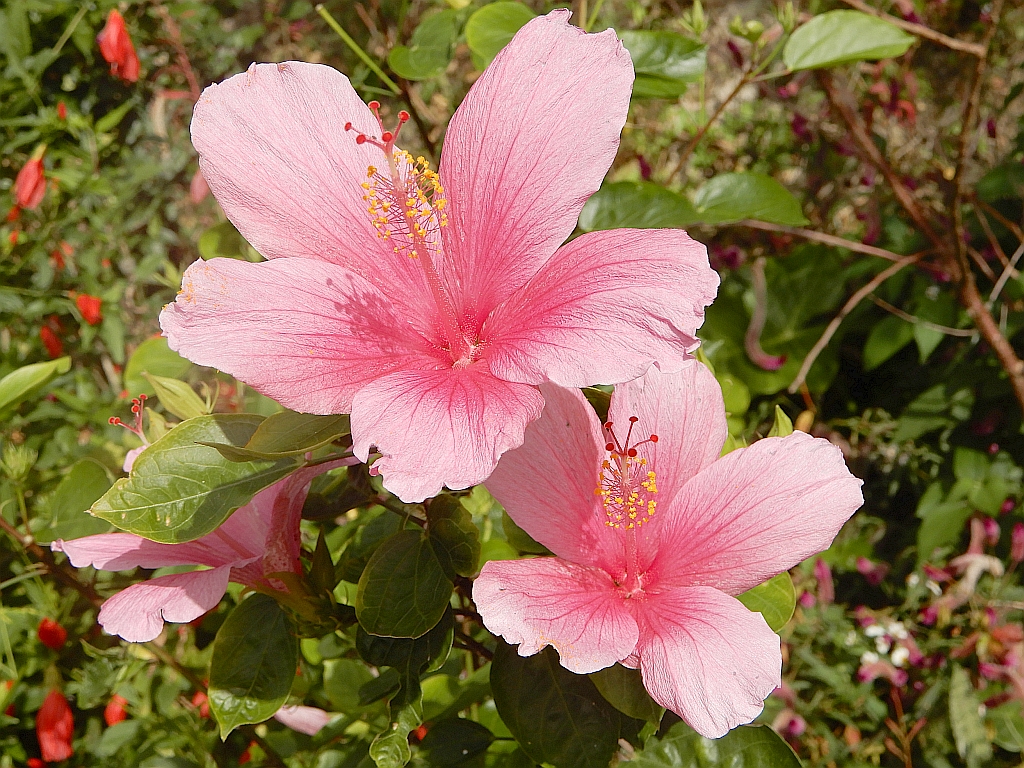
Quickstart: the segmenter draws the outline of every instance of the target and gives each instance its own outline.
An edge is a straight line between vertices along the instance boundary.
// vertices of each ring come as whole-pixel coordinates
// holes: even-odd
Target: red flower
[[[48,353],[51,358],[57,358],[63,356],[63,346],[61,341],[50,327],[44,325],[40,330],[40,337]]]
[[[59,101],[57,107],[57,112],[59,119],[63,120],[67,120],[67,109],[66,105],[63,101]]]
[[[13,187],[16,206],[20,208],[32,210],[38,207],[44,197],[46,186],[42,157],[40,153],[40,157],[29,160],[18,173]]]
[[[194,695],[191,702],[194,707],[198,708],[200,718],[207,718],[210,716],[208,699],[207,694],[201,691],[197,691]]]
[[[122,696],[115,694],[106,706],[104,710],[104,719],[107,725],[111,726],[123,721],[127,718],[127,712],[126,710],[127,700]]]
[[[47,763],[39,758],[34,758],[29,758],[26,762],[27,768],[45,768]]]
[[[128,82],[136,82],[139,77],[139,63],[136,52],[130,37],[126,29],[124,17],[115,9],[110,11],[105,26],[96,38],[102,56],[110,65],[110,73]]]
[[[74,722],[70,705],[62,693],[55,689],[48,694],[36,717],[36,730],[42,759],[47,762],[57,762],[70,758],[73,753],[72,740],[74,728]]]
[[[81,313],[84,320],[91,325],[96,325],[102,321],[102,313],[101,308],[102,302],[100,298],[86,294],[78,294],[75,298],[76,305]]]
[[[37,632],[37,636],[42,643],[49,648],[55,651],[59,651],[64,645],[67,639],[68,633],[59,623],[49,618],[45,618],[40,622]]]

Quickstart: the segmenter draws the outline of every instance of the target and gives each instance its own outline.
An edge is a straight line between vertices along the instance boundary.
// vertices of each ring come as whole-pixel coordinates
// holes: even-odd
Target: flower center
[[[437,307],[448,350],[454,365],[465,365],[472,361],[475,350],[461,327],[453,304],[437,271],[434,261],[442,252],[440,229],[449,223],[445,209],[447,204],[440,178],[423,157],[414,158],[410,153],[396,148],[395,143],[402,127],[411,117],[404,109],[398,113],[398,124],[394,131],[385,130],[379,114],[379,102],[371,101],[368,105],[381,128],[380,138],[357,133],[355,143],[375,146],[385,155],[386,167],[380,169],[372,165],[368,167],[366,180],[362,184],[368,213],[379,237],[391,242],[395,253],[407,255],[419,263],[428,288]],[[355,130],[350,122],[345,125],[345,131]]]
[[[632,530],[641,526],[655,514],[657,505],[656,496],[658,491],[655,472],[648,468],[646,459],[638,456],[637,447],[649,443],[657,443],[659,436],[651,434],[647,439],[631,445],[630,441],[638,418],[632,415],[629,420],[629,426],[625,440],[621,442],[615,435],[613,422],[606,422],[603,427],[608,440],[605,448],[609,455],[602,463],[595,494],[600,498],[606,518],[605,525],[617,529]]]

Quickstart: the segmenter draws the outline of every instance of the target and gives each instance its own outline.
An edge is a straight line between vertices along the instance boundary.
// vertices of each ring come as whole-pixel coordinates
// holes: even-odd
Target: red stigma
[[[659,438],[658,439],[658,435],[654,434],[650,435],[649,440],[653,443],[657,443]]]
[[[351,131],[353,127],[351,122],[346,122],[344,128],[345,131]]]
[[[634,416],[630,416],[632,417],[629,417],[629,421],[631,424],[635,424],[639,421],[638,417]]]
[[[120,423],[120,419],[117,417],[110,417],[108,421],[109,425],[117,425]]]
[[[629,448],[626,453],[628,454],[626,455],[630,457],[634,457],[638,454],[635,448]]]
[[[380,107],[380,103],[375,100],[371,100],[367,105],[371,111],[377,111]]]
[[[410,119],[410,115],[406,110],[401,110],[398,114],[398,120],[402,123],[406,122]]]
[[[367,138],[364,134],[360,134],[356,136],[356,141],[357,145],[361,145],[367,142]]]
[[[606,444],[605,449],[610,452],[614,450],[615,446],[613,445],[615,444],[610,442]]]
[[[384,131],[381,136],[381,140],[386,144],[391,142],[394,138],[393,132],[388,131]]]
[[[609,421],[605,423],[604,428],[610,430],[613,426],[613,422]]]

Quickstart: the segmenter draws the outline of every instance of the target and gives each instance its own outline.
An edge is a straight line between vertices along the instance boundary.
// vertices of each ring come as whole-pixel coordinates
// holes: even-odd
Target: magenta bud
[[[1010,555],[1013,562],[1018,563],[1024,561],[1024,523],[1016,522],[1012,530],[1011,537],[1011,551]]]

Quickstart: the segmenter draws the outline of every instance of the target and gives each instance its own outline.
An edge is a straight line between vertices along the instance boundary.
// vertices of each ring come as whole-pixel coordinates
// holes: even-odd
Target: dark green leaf
[[[791,226],[802,226],[808,223],[796,198],[779,182],[767,175],[750,172],[720,174],[705,182],[696,193],[694,201],[697,211],[697,221],[709,224],[715,224],[750,219]]]
[[[662,738],[652,737],[647,741],[643,750],[639,751],[631,762],[631,768],[800,768],[801,763],[790,747],[770,727],[763,725],[738,726],[720,739],[709,739],[701,736],[684,723],[680,722],[672,726]]]
[[[481,548],[478,530],[469,512],[455,496],[442,495],[435,498],[428,507],[428,527],[429,537],[439,561],[449,577],[453,579],[457,575],[469,577],[474,575],[477,571]]]
[[[1024,165],[1017,161],[1009,161],[995,167],[983,176],[977,183],[976,190],[979,197],[987,202],[994,203],[1000,200],[1024,198]]]
[[[1002,748],[1012,752],[1020,753],[1024,748],[1024,721],[1021,704],[1018,700],[1011,700],[1001,705],[988,710],[986,715],[987,721],[993,725],[995,731],[994,742]]]
[[[400,45],[393,48],[388,57],[389,66],[399,76],[409,80],[421,80],[440,75],[449,63],[451,51],[459,32],[459,23],[458,16],[454,10],[446,9],[427,17],[418,25],[411,38],[409,46]]]
[[[836,10],[820,14],[795,30],[783,49],[783,61],[792,71],[829,67],[850,62],[888,58],[902,55],[917,39],[884,20],[856,10]]]
[[[211,442],[240,445],[247,441],[263,418],[249,414],[217,414],[200,417],[184,422],[151,445],[138,456],[129,477],[120,479],[92,508],[92,513],[126,531],[163,543],[179,543],[196,539],[213,531],[236,509],[250,500],[254,494],[294,471],[300,464],[295,460],[237,463],[228,461],[216,450],[199,442]]]
[[[356,610],[360,625],[369,633],[389,637],[417,638],[427,632],[438,623],[449,604],[452,586],[428,538],[417,531],[403,530],[395,534],[380,545],[369,560],[358,583]]]
[[[273,715],[285,702],[294,680],[298,656],[298,642],[289,618],[272,597],[255,593],[240,603],[228,617],[218,632],[214,643],[210,671],[209,698],[211,711],[219,724],[222,740],[238,725],[262,722]]]
[[[560,768],[606,768],[618,747],[618,739],[638,728],[639,722],[626,717],[608,703],[588,677],[570,673],[559,664],[557,653],[551,648],[526,658],[520,657],[514,648],[499,640],[492,663],[491,682],[495,705],[500,716],[525,753],[538,763],[548,763]]]
[[[588,675],[603,697],[618,710],[632,718],[659,723],[664,712],[663,708],[650,697],[643,685],[640,670],[630,669],[618,663]]]
[[[62,357],[51,361],[31,364],[19,368],[0,379],[0,412],[15,407],[23,401],[34,391],[43,386],[53,378],[70,370],[70,357]]]
[[[142,342],[130,357],[124,371],[124,386],[132,396],[142,393],[154,394],[155,390],[144,378],[144,373],[175,379],[180,379],[187,373],[192,364],[168,348],[166,337],[153,337]]]
[[[214,258],[232,258],[255,262],[263,259],[242,236],[230,221],[226,221],[210,227],[201,234],[198,241],[198,249],[202,258],[206,260]]]
[[[155,375],[147,372],[142,375],[149,382],[163,406],[172,414],[183,420],[193,418],[207,414],[208,410],[206,403],[198,396],[189,384],[179,380]]]
[[[874,325],[865,343],[864,352],[864,368],[869,371],[878,367],[914,339],[914,325],[894,316],[887,316]]]
[[[778,632],[790,619],[794,613],[796,602],[795,590],[789,572],[784,572],[736,597],[750,610],[761,613],[772,630]]]
[[[471,52],[474,66],[481,70],[485,69],[501,49],[507,45],[518,30],[535,16],[534,12],[522,3],[503,0],[485,5],[477,10],[469,17],[465,29],[466,40]]]
[[[706,69],[706,47],[699,42],[670,31],[660,30],[635,30],[621,33],[621,41],[630,53],[636,75],[633,87],[633,96],[637,98],[677,98],[685,92],[689,84],[699,79]]]
[[[502,525],[508,544],[519,553],[526,554],[549,555],[553,554],[543,545],[535,541],[526,531],[519,527],[511,517],[503,509],[502,514]]]
[[[486,751],[494,740],[494,736],[486,727],[470,720],[459,718],[453,718],[434,723],[421,743],[421,748],[425,751],[429,765],[447,767],[461,765]]]
[[[357,659],[340,658],[324,661],[323,681],[324,691],[335,710],[348,713],[362,706],[360,690],[364,685],[372,680],[376,679],[366,665]]]
[[[659,185],[648,182],[628,182],[605,183],[587,202],[580,213],[579,226],[585,231],[590,231],[623,228],[685,228],[701,219],[691,203],[686,198]]]
[[[261,423],[245,446],[241,447],[209,443],[231,461],[276,460],[299,455],[326,445],[350,432],[349,416],[345,414],[320,416],[289,411],[284,411],[270,415]]]
[[[111,531],[110,523],[88,515],[88,509],[111,487],[111,481],[105,469],[95,460],[86,458],[76,462],[54,491],[49,503],[49,524],[34,534],[38,543],[45,544],[57,539],[72,539]]]

